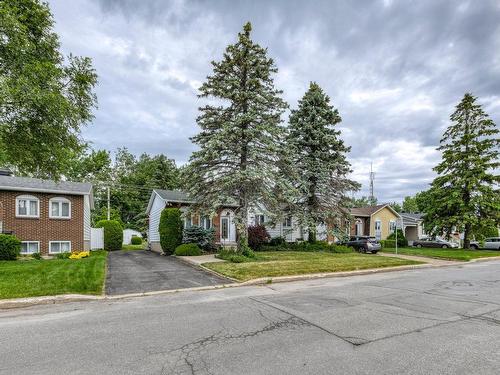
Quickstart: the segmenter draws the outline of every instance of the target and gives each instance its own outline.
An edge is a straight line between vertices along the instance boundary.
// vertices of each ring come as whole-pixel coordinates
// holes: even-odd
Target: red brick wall
[[[0,201],[3,207],[2,211],[3,231],[13,231],[16,236],[22,241],[40,241],[40,252],[43,254],[48,254],[49,248],[49,241],[71,241],[71,247],[72,251],[79,251],[84,250],[83,228],[84,216],[84,205],[83,196],[78,196],[40,193],[5,191],[0,191]],[[39,218],[24,218],[16,217],[16,197],[19,195],[29,195],[37,197],[40,201],[39,206]],[[71,219],[57,219],[49,218],[49,199],[55,197],[63,197],[71,201]]]

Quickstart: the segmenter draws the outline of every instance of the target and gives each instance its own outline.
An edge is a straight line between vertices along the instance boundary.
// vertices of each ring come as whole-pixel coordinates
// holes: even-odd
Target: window
[[[380,220],[376,220],[375,223],[375,229],[376,231],[380,231],[381,229],[381,222]]]
[[[283,223],[283,227],[287,227],[288,228],[292,227],[292,218],[293,217],[289,216],[285,218]]]
[[[255,225],[264,225],[265,220],[265,216],[263,215],[256,215],[255,218]]]
[[[71,203],[67,198],[62,198],[56,197],[58,198],[51,198],[49,201],[49,217],[52,218],[68,219],[71,218]]]
[[[389,224],[390,233],[391,232],[395,232],[396,228],[396,222],[393,220],[391,220]]]
[[[229,239],[229,219],[227,218],[222,218],[221,221],[221,238],[225,240]]]
[[[184,228],[190,228],[192,225],[192,219],[190,215],[184,218]]]
[[[63,253],[72,251],[71,250],[71,242],[69,241],[50,241],[49,244],[49,253],[52,254]]]
[[[22,242],[21,243],[21,254],[30,254],[39,253],[39,242],[37,241],[24,241]]]
[[[212,226],[212,222],[209,216],[203,216],[200,223],[203,228],[206,229],[210,229]]]
[[[33,196],[26,195],[24,196],[20,196],[16,197],[16,216],[21,217],[39,217],[39,199]]]

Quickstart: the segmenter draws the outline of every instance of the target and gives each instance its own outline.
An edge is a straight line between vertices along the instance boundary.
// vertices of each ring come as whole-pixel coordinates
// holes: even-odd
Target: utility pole
[[[107,186],[107,219],[109,222],[110,218],[110,188],[111,187]]]
[[[372,163],[371,161],[370,170],[370,175],[369,173],[370,179],[370,197],[369,195],[370,204],[372,204],[373,205],[375,201],[374,192],[374,180],[375,174],[373,171],[372,167]]]

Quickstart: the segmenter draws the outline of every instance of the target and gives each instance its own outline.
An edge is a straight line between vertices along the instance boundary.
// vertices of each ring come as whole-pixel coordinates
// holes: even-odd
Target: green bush
[[[175,249],[182,243],[183,228],[183,224],[181,218],[181,211],[177,208],[165,208],[161,214],[159,226],[160,243],[163,251],[166,255],[170,255],[174,253]]]
[[[274,246],[284,245],[286,242],[284,237],[279,236],[279,237],[272,238],[269,243],[269,245]]]
[[[100,227],[104,228],[104,249],[108,251],[121,250],[123,241],[123,229],[121,224],[116,220],[102,220],[96,223],[96,227]]]
[[[141,245],[142,243],[142,238],[137,236],[132,236],[131,239],[131,244],[134,245]]]
[[[249,262],[255,259],[256,257],[252,250],[251,249],[247,249],[242,252],[238,252],[234,250],[221,248],[216,256],[217,258],[232,262],[233,263],[238,263]],[[246,257],[244,254],[245,252],[247,255]]]
[[[354,251],[354,248],[342,245],[330,244],[324,241],[317,241],[313,243],[305,242],[285,243],[281,245],[273,246],[270,245],[262,246],[260,250],[263,251],[290,251],[313,252],[317,252],[324,251],[322,252],[341,253],[349,253]]]
[[[184,229],[183,234],[182,243],[196,243],[199,247],[205,251],[212,251],[216,248],[215,243],[215,232],[214,228],[206,229],[200,226],[192,225],[193,226]]]
[[[193,243],[187,243],[177,246],[174,253],[178,256],[197,256],[202,255],[202,252],[200,248],[197,244]]]
[[[43,259],[40,253],[41,252],[36,252],[38,253],[33,253],[32,256],[34,259],[39,260]]]
[[[251,249],[256,250],[260,250],[258,249],[269,242],[271,238],[265,226],[263,225],[257,225],[253,226],[248,226],[248,245]]]
[[[382,248],[395,248],[396,242],[395,240],[381,240],[380,243]],[[399,241],[398,242],[399,244]]]
[[[66,252],[64,253],[60,253],[56,254],[56,258],[59,259],[69,259],[69,257],[70,257],[72,253],[70,252]]]
[[[20,254],[21,246],[21,241],[16,237],[14,235],[0,234],[0,260],[16,260]]]
[[[400,247],[404,247],[408,246],[408,242],[404,235],[402,230],[401,229],[397,229],[397,238],[398,246]],[[387,240],[394,240],[396,239],[396,235],[393,231],[387,238]]]

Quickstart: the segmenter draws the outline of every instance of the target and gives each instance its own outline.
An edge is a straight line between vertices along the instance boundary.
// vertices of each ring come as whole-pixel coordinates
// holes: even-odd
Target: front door
[[[380,220],[376,220],[375,223],[375,236],[377,240],[381,240],[381,222]]]
[[[236,229],[234,221],[233,216],[230,212],[226,212],[226,214],[220,218],[220,234],[221,242],[224,243],[232,242],[232,243],[236,242]]]

